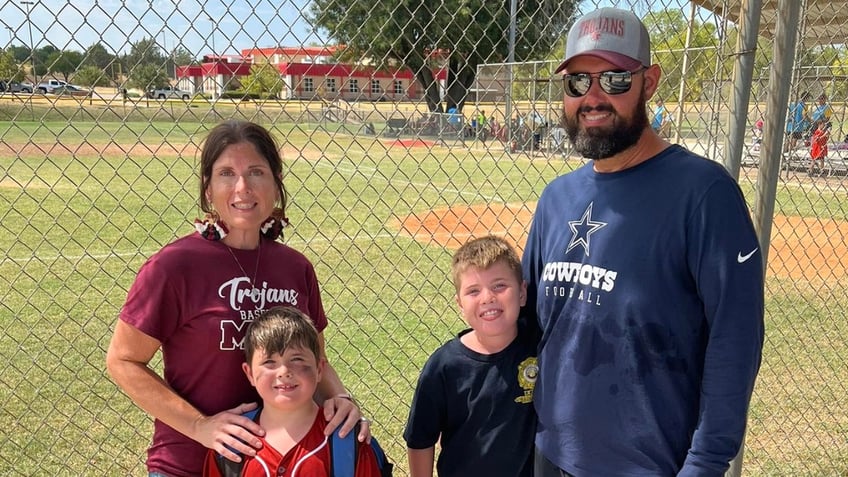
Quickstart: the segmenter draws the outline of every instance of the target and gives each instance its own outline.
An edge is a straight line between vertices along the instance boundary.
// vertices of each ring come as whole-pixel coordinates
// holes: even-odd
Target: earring
[[[284,216],[284,212],[282,208],[276,207],[272,212],[272,214],[260,225],[260,231],[263,236],[271,240],[275,240],[281,236],[283,230],[289,223],[288,219]]]
[[[204,238],[211,241],[217,241],[222,239],[227,236],[228,230],[225,224],[219,217],[217,213],[213,211],[206,214],[204,220],[195,219],[194,224],[195,228],[200,235]]]

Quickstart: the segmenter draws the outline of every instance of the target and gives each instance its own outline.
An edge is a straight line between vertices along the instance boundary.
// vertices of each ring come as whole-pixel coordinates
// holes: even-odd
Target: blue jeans
[[[158,472],[150,472],[148,475],[148,477],[170,477],[165,474]]]

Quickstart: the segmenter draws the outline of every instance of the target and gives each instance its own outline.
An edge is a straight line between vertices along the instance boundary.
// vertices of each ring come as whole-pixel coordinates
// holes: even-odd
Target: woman
[[[277,305],[292,305],[310,316],[320,333],[321,355],[325,357],[323,330],[327,324],[313,267],[302,254],[275,240],[287,222],[284,215],[287,197],[282,181],[282,160],[273,138],[263,127],[249,122],[227,121],[210,130],[201,152],[200,204],[208,219],[196,222],[197,232],[181,238],[164,247],[142,266],[123,307],[106,356],[107,370],[119,386],[137,405],[155,418],[153,442],[148,451],[147,467],[150,476],[199,476],[207,447],[232,460],[238,460],[236,452],[254,456],[264,432],[256,423],[240,414],[255,408],[258,398],[240,368],[245,359],[241,348],[245,328],[261,310]],[[341,423],[343,433],[352,430],[361,414],[329,363],[318,391],[325,398],[324,413],[329,421],[327,435]],[[148,364],[160,347],[163,355],[164,376],[159,376]],[[358,438],[365,441],[370,436],[366,419]]]

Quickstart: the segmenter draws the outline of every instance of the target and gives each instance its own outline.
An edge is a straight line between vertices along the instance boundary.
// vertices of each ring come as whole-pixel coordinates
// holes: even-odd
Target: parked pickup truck
[[[12,81],[7,81],[0,78],[0,92],[19,93],[33,93],[33,85],[29,83],[24,82]]]
[[[23,82],[13,82],[8,83],[7,87],[7,91],[14,93],[33,93],[33,86],[31,83]]]
[[[175,99],[190,100],[190,93],[171,86],[163,86],[165,87],[156,88],[148,90],[147,97],[153,99]]]
[[[67,82],[59,80],[51,79],[40,83],[36,86],[35,91],[43,94],[47,93],[51,93],[57,88],[61,88],[69,85]]]

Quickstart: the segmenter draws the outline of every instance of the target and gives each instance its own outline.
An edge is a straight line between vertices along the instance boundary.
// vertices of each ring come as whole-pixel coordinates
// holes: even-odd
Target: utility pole
[[[207,16],[208,21],[210,21],[212,28],[211,33],[210,31],[212,46],[212,56],[214,60],[214,58],[216,54],[215,41],[215,30],[217,26],[214,19],[210,16]]]
[[[515,133],[514,128],[517,128],[517,122],[514,126],[511,121],[512,117],[512,111],[514,98],[512,93],[513,83],[513,71],[515,59],[515,50],[517,22],[517,0],[511,0],[510,4],[508,46],[508,53],[507,86],[505,92],[506,109],[505,110],[504,124],[507,132],[507,150],[512,152],[512,141]]]
[[[162,36],[162,40],[161,47],[164,54],[165,60],[165,69],[166,75],[169,75],[168,66],[168,53],[166,43],[165,33],[164,28],[161,32]]]
[[[217,66],[215,46],[215,31],[217,27],[215,20],[210,16],[212,15],[207,15],[207,19],[212,23],[211,37],[212,45],[212,66],[211,66],[213,82],[213,88],[212,97],[213,101],[218,98],[217,70]]]
[[[30,56],[34,86],[33,93],[38,84],[38,76],[36,72],[36,62],[35,55],[33,38],[32,33],[32,26],[30,18],[31,8],[36,2],[29,0],[23,0],[19,3],[26,6],[26,16],[28,27],[29,32],[30,48]]]

